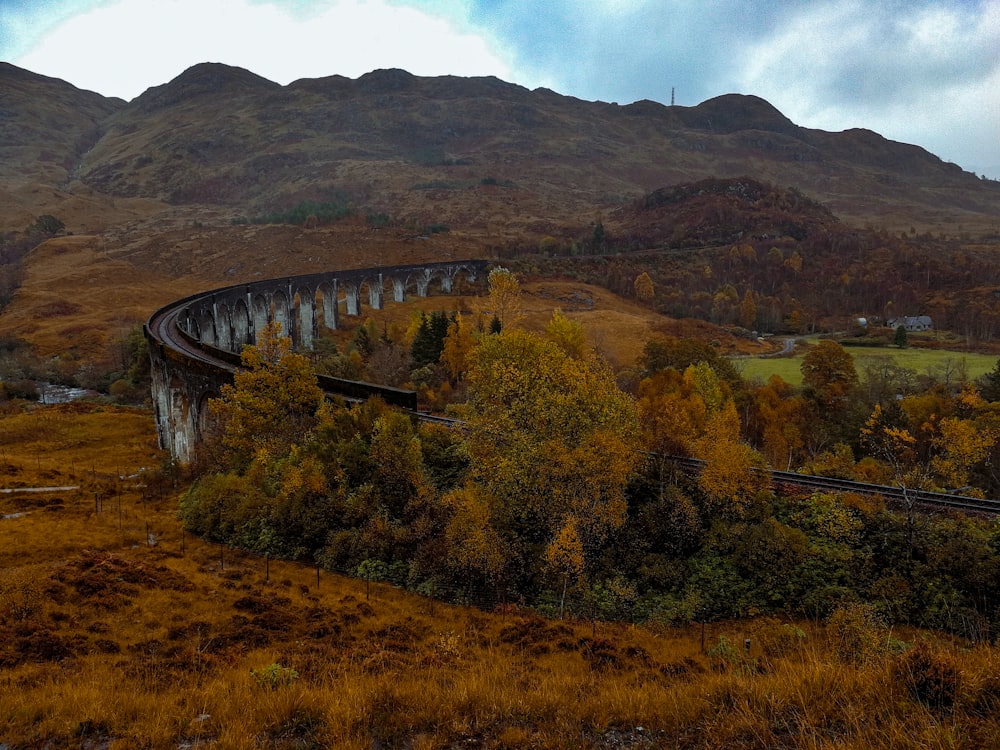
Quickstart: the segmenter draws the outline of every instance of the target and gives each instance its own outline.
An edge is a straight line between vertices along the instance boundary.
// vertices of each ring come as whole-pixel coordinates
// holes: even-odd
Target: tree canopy
[[[258,453],[276,456],[287,452],[291,445],[300,442],[318,420],[317,415],[323,402],[323,393],[307,358],[291,351],[291,340],[281,335],[280,323],[269,323],[258,333],[256,345],[245,347],[241,355],[241,368],[234,376],[234,384],[222,386],[220,398],[210,401],[211,412],[222,420],[222,445],[228,452],[230,463],[236,468],[245,468]]]
[[[510,561],[538,556],[549,544],[569,539],[570,526],[585,550],[592,550],[608,531],[621,526],[625,518],[624,488],[635,462],[636,411],[632,400],[617,388],[611,371],[599,361],[575,359],[556,343],[526,331],[512,330],[485,338],[473,353],[469,379],[468,413],[471,478],[489,508],[489,523],[511,552]]]

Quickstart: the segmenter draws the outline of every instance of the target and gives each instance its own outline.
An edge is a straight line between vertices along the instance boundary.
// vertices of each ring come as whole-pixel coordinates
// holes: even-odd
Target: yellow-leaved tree
[[[763,457],[741,438],[740,423],[729,385],[721,380],[708,362],[700,361],[687,367],[682,374],[673,369],[661,370],[640,382],[640,397],[638,403],[645,445],[664,459],[674,455],[692,456],[705,462],[698,483],[707,500],[720,511],[736,515],[741,515],[757,493],[768,488],[770,483]]]
[[[554,312],[546,328],[546,334],[548,338],[559,346],[566,354],[575,359],[584,359],[592,355],[593,351],[587,341],[582,324],[567,317],[557,308]]]
[[[257,344],[244,347],[241,357],[241,369],[236,372],[233,384],[222,386],[220,398],[210,400],[210,411],[222,421],[221,442],[231,466],[239,471],[245,470],[256,456],[268,459],[286,454],[292,445],[301,443],[302,439],[318,422],[323,400],[323,393],[307,358],[291,351],[291,340],[281,335],[280,323],[269,323],[257,334]]]
[[[634,279],[634,289],[635,297],[641,301],[651,301],[655,296],[655,291],[653,281],[647,272],[643,271]]]
[[[636,461],[637,417],[632,399],[617,388],[611,369],[595,358],[573,359],[557,344],[541,336],[520,330],[507,330],[499,335],[485,337],[474,351],[468,378],[470,393],[467,416],[469,428],[470,481],[488,511],[489,535],[472,518],[482,519],[482,513],[466,510],[461,522],[480,529],[473,535],[479,540],[496,535],[506,552],[506,574],[513,578],[530,577],[544,570],[566,574],[566,557],[558,548],[566,542],[570,521],[585,563],[611,530],[621,527],[626,518],[625,487]]]
[[[991,427],[978,424],[972,420],[955,417],[945,417],[938,423],[938,433],[932,441],[938,453],[932,457],[931,466],[943,487],[972,496],[982,496],[982,490],[968,486],[972,468],[985,460],[996,442],[997,434]]]
[[[448,327],[447,334],[444,340],[441,361],[444,365],[452,382],[456,383],[464,378],[468,365],[468,358],[475,345],[475,339],[473,335],[472,328],[464,315],[458,314]]]
[[[519,282],[513,273],[504,267],[496,267],[489,272],[488,279],[490,302],[494,318],[500,329],[516,324],[522,318],[521,307],[521,291]]]

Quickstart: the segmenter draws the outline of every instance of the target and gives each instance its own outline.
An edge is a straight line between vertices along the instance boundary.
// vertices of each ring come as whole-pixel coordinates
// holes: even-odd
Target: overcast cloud
[[[902,142],[915,143],[976,173],[1000,179],[1000,0],[465,0],[3,0],[0,9],[0,59],[108,96],[132,99],[147,88],[167,82],[195,63],[209,61],[241,66],[278,83],[337,74],[356,77],[376,68],[400,67],[418,75],[492,75],[533,88],[541,85],[578,98],[626,103],[646,98],[669,104],[673,88],[678,104],[691,105],[724,93],[759,94],[799,125],[836,131],[862,126]]]

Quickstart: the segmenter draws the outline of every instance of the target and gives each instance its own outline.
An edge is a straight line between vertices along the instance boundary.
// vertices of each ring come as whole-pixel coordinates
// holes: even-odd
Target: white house
[[[902,325],[907,332],[929,331],[933,329],[933,325],[931,317],[926,315],[920,316],[907,316],[890,319],[886,322],[889,328],[895,329]]]

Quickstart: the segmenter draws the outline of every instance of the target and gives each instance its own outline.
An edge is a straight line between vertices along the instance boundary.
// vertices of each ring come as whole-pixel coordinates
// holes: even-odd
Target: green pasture
[[[998,357],[994,354],[982,354],[910,347],[903,349],[892,347],[845,347],[854,359],[854,363],[860,377],[864,377],[865,359],[888,357],[898,366],[913,370],[919,375],[931,375],[942,380],[947,379],[952,382],[963,379],[972,380],[990,371],[997,365]],[[805,352],[801,352],[792,357],[766,358],[735,358],[731,360],[746,380],[765,382],[775,373],[790,384],[800,385],[802,381],[800,366]]]

